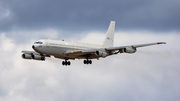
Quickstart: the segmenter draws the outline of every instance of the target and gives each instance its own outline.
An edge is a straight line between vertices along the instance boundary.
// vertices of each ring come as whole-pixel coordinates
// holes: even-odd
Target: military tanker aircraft
[[[61,40],[42,39],[35,42],[34,43],[31,47],[35,50],[33,51],[27,51],[23,50],[22,53],[23,53],[22,56],[23,59],[28,59],[45,61],[45,58],[48,57],[54,56],[55,58],[64,59],[64,61],[62,61],[62,65],[68,66],[66,65],[71,65],[71,62],[68,60],[83,59],[84,59],[83,63],[86,64],[92,64],[92,59],[96,59],[103,58],[114,55],[120,53],[135,53],[137,50],[137,48],[153,45],[166,44],[165,42],[159,42],[143,44],[134,45],[120,46],[113,47],[114,39],[115,21],[110,21],[110,24],[104,41],[102,45],[90,44],[87,43],[73,42]]]

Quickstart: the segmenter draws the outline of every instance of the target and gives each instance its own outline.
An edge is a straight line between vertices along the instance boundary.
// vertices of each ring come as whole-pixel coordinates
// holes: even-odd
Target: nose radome
[[[33,44],[32,48],[34,49],[35,47]]]

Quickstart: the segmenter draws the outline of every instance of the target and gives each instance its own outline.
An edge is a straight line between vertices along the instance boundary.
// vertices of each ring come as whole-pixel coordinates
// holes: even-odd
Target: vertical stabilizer
[[[111,21],[107,32],[106,37],[102,45],[105,47],[112,47],[114,42],[114,35],[115,25],[115,21]]]

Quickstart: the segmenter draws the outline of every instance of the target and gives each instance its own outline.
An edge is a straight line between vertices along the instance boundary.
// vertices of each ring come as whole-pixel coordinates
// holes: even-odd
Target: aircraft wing
[[[164,42],[155,42],[157,43],[152,43],[142,44],[134,45],[124,46],[114,47],[106,48],[107,51],[114,51],[123,49],[127,47],[134,47],[135,48],[148,46],[162,44],[167,44]]]
[[[22,51],[22,53],[32,55],[32,54],[35,55],[42,55],[34,51],[24,51],[26,50]],[[44,56],[49,57],[51,56],[44,54],[43,53]]]
[[[106,48],[94,49],[80,50],[70,50],[66,51],[66,53],[64,54],[69,55],[78,55],[93,54],[97,52],[95,51],[101,51],[112,52],[110,51],[114,52],[113,51],[121,50],[128,47],[132,47],[135,48],[148,46],[162,44],[167,44],[164,42],[155,42],[157,43],[152,43],[142,44],[134,45],[124,46],[114,47]]]
[[[82,55],[94,53],[98,50],[95,49],[89,49],[85,50],[70,50],[66,51],[66,53],[64,54],[69,55]]]
[[[40,54],[34,51],[22,51],[22,53],[27,54]]]

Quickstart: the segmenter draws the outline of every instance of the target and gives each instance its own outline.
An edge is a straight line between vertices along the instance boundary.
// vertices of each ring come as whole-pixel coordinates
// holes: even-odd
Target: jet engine
[[[45,61],[45,56],[37,55],[31,55],[32,59],[36,60],[40,60]]]
[[[31,55],[29,54],[22,54],[22,58],[25,59],[32,59]]]
[[[135,47],[131,46],[133,47],[128,47],[124,48],[123,52],[124,51],[126,53],[135,53],[136,51],[136,47]]]
[[[105,57],[109,55],[107,52],[103,51],[97,51],[96,50],[95,55]]]

